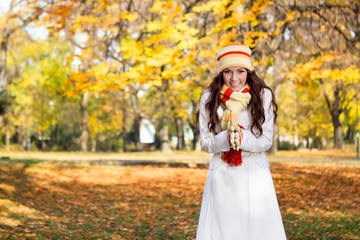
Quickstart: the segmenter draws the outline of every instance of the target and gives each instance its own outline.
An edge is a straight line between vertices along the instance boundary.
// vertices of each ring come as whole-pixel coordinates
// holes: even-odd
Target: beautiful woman
[[[239,44],[232,44],[223,47],[217,52],[218,64],[218,73],[208,87],[203,92],[200,100],[199,119],[201,146],[203,150],[213,155],[210,161],[209,171],[205,186],[196,238],[198,240],[285,240],[286,237],[267,158],[264,153],[272,146],[273,127],[277,117],[277,106],[273,92],[256,74],[252,68],[250,59],[251,51],[247,45]]]

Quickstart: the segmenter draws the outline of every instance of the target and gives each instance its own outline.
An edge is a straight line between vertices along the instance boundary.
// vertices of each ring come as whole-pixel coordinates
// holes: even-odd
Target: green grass
[[[300,214],[287,214],[283,216],[284,225],[287,231],[287,235],[291,238],[288,239],[309,240],[328,240],[351,239],[360,239],[360,233],[359,229],[360,223],[360,216],[355,214],[350,214],[345,217],[334,214],[333,216],[327,217],[323,216],[323,214],[317,213],[313,214],[308,212],[304,212]]]

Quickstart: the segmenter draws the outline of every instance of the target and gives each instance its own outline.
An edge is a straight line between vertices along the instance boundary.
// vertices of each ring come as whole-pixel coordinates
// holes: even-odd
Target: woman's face
[[[230,88],[234,91],[240,91],[245,84],[246,82],[247,76],[247,72],[245,68],[239,66],[235,66],[233,67],[229,67],[224,69],[222,75],[223,73],[223,79],[226,86]]]

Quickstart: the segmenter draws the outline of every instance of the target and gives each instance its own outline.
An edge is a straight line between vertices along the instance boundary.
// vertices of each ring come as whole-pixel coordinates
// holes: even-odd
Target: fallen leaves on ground
[[[117,167],[113,166],[64,166],[45,164],[0,164],[0,235],[7,239],[155,239],[194,239],[198,220],[203,189],[208,169],[175,168],[147,166]],[[360,209],[360,168],[354,167],[284,164],[272,163],[271,168],[288,239],[359,239]]]

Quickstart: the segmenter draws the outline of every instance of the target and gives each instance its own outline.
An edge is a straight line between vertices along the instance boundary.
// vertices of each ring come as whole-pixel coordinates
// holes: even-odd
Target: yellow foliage
[[[181,7],[178,5],[176,5],[174,1],[169,0],[165,1],[157,0],[153,3],[153,5],[149,10],[149,12],[158,13],[169,12],[167,11],[171,10],[176,14],[181,13]],[[180,9],[178,8],[180,7]]]
[[[149,12],[159,12],[161,11],[163,6],[163,2],[158,0],[156,0],[153,4],[152,8],[149,9]]]
[[[150,87],[155,86],[160,86],[162,85],[162,81],[161,77],[157,75],[153,75],[153,79],[152,77],[149,82],[146,84]]]
[[[222,46],[232,43],[237,39],[238,35],[235,28],[232,29],[232,30],[221,35],[220,39],[219,43],[220,42],[219,46]]]
[[[181,67],[170,67],[172,68],[165,69],[161,74],[161,76],[165,79],[177,79],[179,75],[183,72],[183,68]]]
[[[256,14],[259,14],[264,11],[264,8],[270,4],[271,4],[271,1],[263,0],[258,0],[252,3],[252,8],[251,6],[250,12],[252,12]]]
[[[277,27],[281,27],[285,22],[286,21],[278,21],[276,24]]]
[[[173,15],[174,14],[176,15],[181,14],[182,10],[181,6],[177,5],[176,5],[173,11]]]
[[[206,3],[201,4],[203,5],[197,6],[193,8],[194,12],[200,12],[213,10],[215,12],[213,13],[218,13],[218,10],[216,9],[220,9],[222,5],[226,4],[227,1],[221,0],[217,1],[209,1]]]
[[[224,18],[222,19],[216,24],[215,29],[216,32],[220,32],[226,29],[232,28],[237,26],[241,23],[237,19],[233,17],[228,17],[230,18]]]
[[[168,27],[162,30],[161,34],[157,35],[154,35],[157,37],[154,39],[167,40],[173,41],[177,42],[183,39],[183,34],[180,32],[176,30],[174,26],[170,26],[172,27]],[[157,42],[159,42],[158,40]],[[156,43],[155,41],[154,43]]]
[[[288,12],[287,15],[287,20],[286,21],[288,22],[293,20],[296,13],[296,11],[290,11],[292,12]]]
[[[45,20],[58,16],[65,17],[63,16],[69,15],[69,14],[73,8],[75,4],[75,2],[71,1],[67,1],[60,5],[56,5],[49,11],[49,15],[45,16],[46,17]]]
[[[131,22],[135,21],[138,17],[138,13],[134,12],[122,11],[120,14],[120,18],[125,20],[129,20],[127,21]]]
[[[360,82],[360,71],[358,67],[354,65],[344,70],[343,71],[343,75],[344,79],[347,83],[351,83]]]
[[[146,27],[148,31],[157,31],[162,29],[163,27],[163,23],[159,21],[151,21],[147,23]]]
[[[185,49],[190,49],[194,47],[195,47],[195,46],[198,42],[199,41],[195,38],[191,38],[190,40],[190,38],[184,41],[181,41],[178,46],[179,51],[180,50]]]
[[[96,65],[92,70],[93,73],[95,77],[99,76],[104,75],[107,73],[108,73],[110,66],[109,67],[109,62],[107,61]]]
[[[136,58],[142,55],[145,47],[141,42],[131,38],[127,38],[122,40],[120,45],[121,49],[121,51],[124,55],[123,54],[124,59]]]
[[[180,21],[175,24],[175,28],[179,31],[186,31],[190,28],[189,27],[186,22],[182,21]],[[195,34],[199,31],[196,29],[193,30],[197,30],[195,33]]]
[[[196,17],[196,14],[194,13],[188,13],[183,15],[183,20],[186,21]]]
[[[77,15],[75,19],[75,24],[77,24],[81,26],[81,25],[85,25],[89,24],[90,25],[94,25],[98,24],[99,20],[99,18],[92,15]]]
[[[298,80],[298,84],[308,86],[320,79],[324,80],[339,81],[343,81],[347,84],[359,82],[359,77],[360,75],[358,67],[354,65],[346,68],[341,68],[341,66],[334,64],[345,57],[340,54],[332,53],[328,53],[311,60],[304,64],[297,64],[287,76],[290,79],[294,79]]]
[[[101,20],[100,24],[99,25],[100,28],[109,28],[115,24],[118,20],[118,18],[113,16],[107,15],[108,16],[104,16]]]

